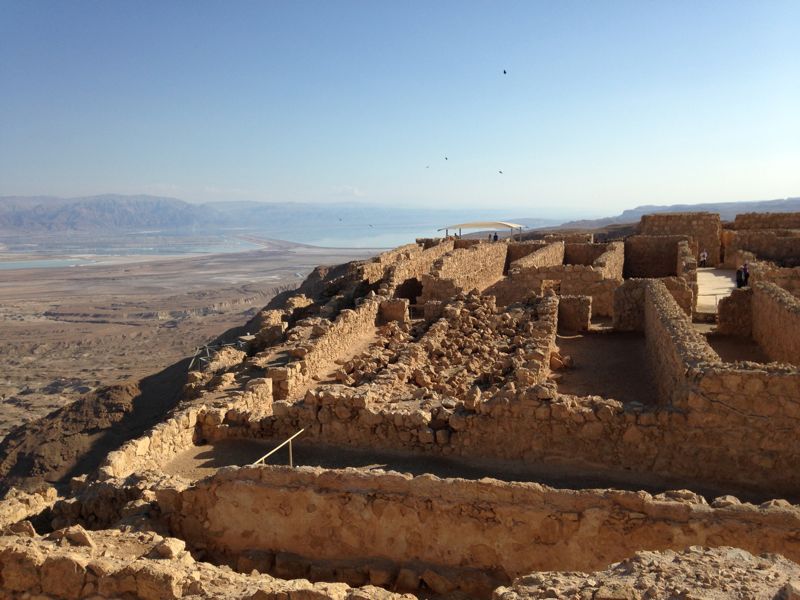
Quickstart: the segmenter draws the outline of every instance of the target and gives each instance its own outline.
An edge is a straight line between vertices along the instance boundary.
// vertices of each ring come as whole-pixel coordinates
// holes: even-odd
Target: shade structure
[[[476,222],[470,222],[451,225],[438,229],[438,231],[448,230],[463,229],[522,229],[526,226],[520,224],[505,222],[483,221]]]

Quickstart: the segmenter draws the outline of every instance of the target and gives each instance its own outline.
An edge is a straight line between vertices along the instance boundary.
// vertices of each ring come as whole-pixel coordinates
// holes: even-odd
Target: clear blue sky
[[[189,200],[356,201],[424,206],[509,207],[521,215],[610,214],[638,204],[763,199],[800,195],[800,1],[704,2],[687,1],[533,2],[331,2],[165,2],[0,0],[0,194],[80,195],[110,192],[171,195]]]

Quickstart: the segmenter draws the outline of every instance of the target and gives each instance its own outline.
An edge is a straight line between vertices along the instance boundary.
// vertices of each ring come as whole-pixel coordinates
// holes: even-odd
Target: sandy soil
[[[232,327],[242,325],[277,292],[297,285],[318,264],[335,264],[364,258],[378,251],[361,249],[328,249],[305,247],[283,247],[239,253],[168,259],[116,258],[107,264],[86,267],[6,270],[0,272],[0,440],[11,427],[44,415],[74,401],[94,388],[142,378],[194,353],[194,349]]]

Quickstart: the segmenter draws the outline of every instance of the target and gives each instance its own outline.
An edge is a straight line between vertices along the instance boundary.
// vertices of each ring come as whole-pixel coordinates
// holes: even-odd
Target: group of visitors
[[[749,279],[749,271],[748,264],[744,263],[743,265],[737,268],[736,273],[736,284],[737,288],[747,287]]]

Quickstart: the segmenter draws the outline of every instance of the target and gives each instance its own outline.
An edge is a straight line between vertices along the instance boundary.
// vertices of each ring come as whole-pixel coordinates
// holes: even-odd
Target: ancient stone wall
[[[639,232],[644,235],[669,236],[676,235],[689,236],[697,243],[693,245],[695,258],[699,258],[699,252],[705,249],[709,255],[708,266],[717,266],[721,259],[721,224],[720,217],[717,213],[697,212],[691,213],[660,213],[642,216],[639,226]],[[634,276],[656,276],[637,272]]]
[[[395,287],[402,285],[407,280],[413,278],[420,280],[423,274],[429,274],[436,261],[446,254],[452,251],[454,244],[452,240],[445,240],[438,244],[425,248],[422,252],[413,254],[407,259],[396,263],[387,269],[386,280],[390,286]]]
[[[678,244],[683,241],[689,241],[689,237],[682,235],[660,235],[656,236],[648,235],[628,236],[625,240],[624,278],[655,278],[673,276],[677,275],[678,255]]]
[[[134,598],[142,600],[172,600],[180,598],[224,598],[232,600],[251,600],[265,598],[332,600],[408,600],[409,597],[371,586],[352,588],[344,583],[312,583],[305,579],[283,580],[250,571],[246,574],[236,573],[226,566],[216,566],[207,562],[195,561],[185,549],[185,541],[173,538],[165,538],[152,532],[92,531],[70,528],[56,538],[0,537],[0,588],[3,598],[72,599],[84,598],[105,599]]]
[[[267,369],[266,376],[273,380],[275,398],[284,399],[296,389],[306,384],[314,378],[324,375],[324,371],[330,369],[332,361],[347,354],[354,343],[373,331],[378,319],[380,304],[379,299],[368,299],[354,310],[348,309],[342,310],[333,322],[325,321],[309,324],[309,328],[319,328],[318,332],[314,332],[310,340],[299,343],[289,351],[297,360],[282,366]],[[299,329],[301,322],[294,328]]]
[[[512,263],[507,278],[485,291],[496,296],[498,304],[502,306],[521,301],[533,294],[541,294],[546,288],[557,284],[561,295],[584,295],[592,297],[592,314],[599,316],[611,316],[613,308],[613,291],[621,282],[623,247],[621,243],[601,244],[574,244],[574,256],[587,258],[591,255],[596,255],[591,265],[573,264],[564,264],[566,246],[559,241],[548,245]]]
[[[752,286],[752,337],[771,360],[800,366],[800,300],[785,290],[772,283],[757,283]]]
[[[386,275],[387,270],[391,265],[412,260],[424,249],[419,245],[414,243],[404,245],[382,253],[375,257],[373,259],[358,266],[359,273],[358,277],[369,284],[382,280]]]
[[[731,232],[725,250],[725,267],[730,268],[736,268],[740,265],[735,262],[742,251],[750,251],[760,260],[772,261],[783,267],[791,267],[800,266],[800,230],[742,230]]]
[[[565,243],[558,241],[553,243],[549,243],[543,246],[536,248],[533,252],[527,253],[522,257],[511,262],[510,269],[525,269],[547,267],[563,265],[565,253]]]
[[[560,241],[566,243],[594,243],[594,235],[591,233],[560,233],[556,234],[553,234],[544,234],[544,240],[549,243],[552,243]]]
[[[591,325],[592,303],[591,297],[587,296],[577,296],[561,295],[559,301],[558,324],[560,329],[573,332],[583,331],[587,331]]]
[[[605,243],[606,249],[594,261],[592,266],[603,274],[603,278],[621,281],[623,277],[624,265],[624,243],[619,241],[614,242]]]
[[[607,244],[581,243],[566,243],[565,247],[564,264],[584,265],[589,266],[593,264],[597,258],[607,250]]]
[[[434,264],[430,273],[422,276],[423,291],[420,299],[421,303],[431,300],[446,300],[461,291],[468,291],[474,289],[483,290],[502,278],[504,270],[508,244],[504,243],[480,243],[469,248],[454,250],[438,259]]]
[[[739,230],[787,229],[800,229],[800,212],[794,212],[792,213],[745,213],[736,215],[734,222],[734,229]]]
[[[748,260],[750,273],[750,277],[749,281],[750,285],[760,282],[771,282],[786,290],[796,297],[800,298],[800,267],[788,268],[783,268],[779,267],[773,263],[762,261]]]
[[[718,305],[718,319],[717,330],[720,334],[729,335],[733,335],[750,338],[752,334],[752,288],[733,289],[730,295],[721,299]]]
[[[689,393],[690,382],[687,378],[687,369],[697,369],[705,364],[721,362],[719,356],[713,351],[704,337],[693,328],[690,318],[679,307],[663,283],[659,281],[651,281],[645,286],[644,303],[644,328],[646,340],[646,353],[650,370],[654,377],[659,401],[665,405],[683,401]]]
[[[774,552],[799,561],[800,544],[795,533],[800,527],[800,509],[779,503],[755,507],[723,496],[711,506],[688,490],[653,496],[644,492],[581,490],[558,490],[532,483],[506,483],[495,480],[442,480],[430,475],[416,477],[395,473],[263,467],[225,470],[185,491],[159,493],[159,501],[173,533],[187,540],[190,547],[203,547],[212,554],[238,554],[250,550],[287,551],[313,559],[349,559],[358,562],[379,558],[402,564],[411,558],[435,565],[476,568],[491,571],[502,567],[509,578],[536,570],[581,570],[602,568],[641,549],[681,549],[691,545],[732,545],[755,553]]]
[[[547,241],[532,241],[517,243],[509,243],[506,263],[508,265],[537,251],[547,246]]]

